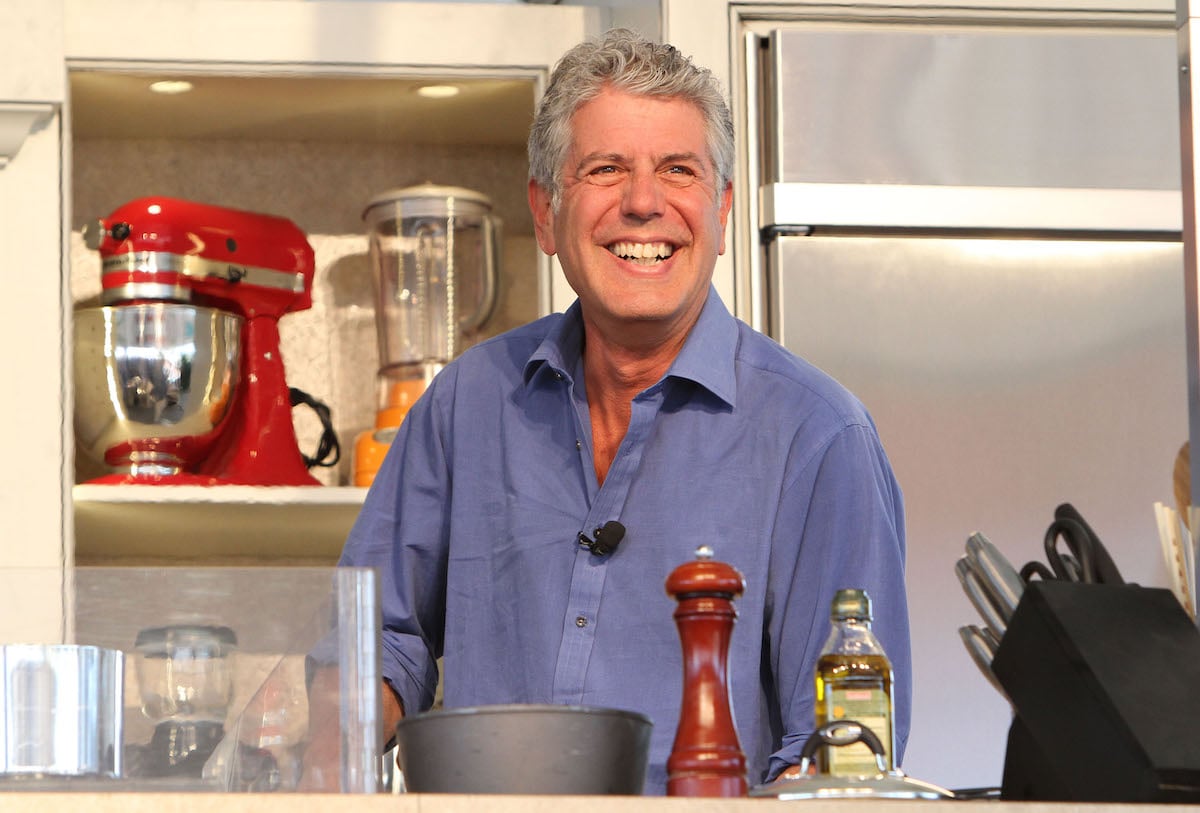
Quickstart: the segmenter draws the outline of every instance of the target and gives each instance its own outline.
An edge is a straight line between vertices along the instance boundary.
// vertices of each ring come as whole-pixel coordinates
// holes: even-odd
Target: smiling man
[[[529,200],[541,249],[557,256],[578,299],[572,307],[479,345],[448,366],[406,418],[347,543],[342,563],[379,567],[383,586],[383,664],[386,725],[432,705],[442,655],[446,707],[509,703],[548,703],[619,708],[645,713],[655,722],[646,792],[662,794],[682,696],[682,654],[664,581],[703,544],[746,575],[729,657],[733,709],[752,784],[772,779],[794,763],[814,724],[813,669],[828,632],[829,602],[840,587],[865,588],[875,604],[876,630],[895,667],[895,738],[901,754],[909,728],[910,664],[901,494],[866,410],[838,383],[731,316],[710,284],[717,256],[725,249],[734,148],[730,112],[712,76],[672,48],[617,30],[572,49],[556,67],[531,129]]]
[[[561,183],[530,179],[529,194],[540,246],[547,254],[557,254],[569,284],[579,297],[586,339],[585,385],[588,391],[595,470],[601,484],[628,425],[633,397],[662,377],[678,354],[706,301],[717,254],[724,251],[724,232],[732,200],[732,188],[709,156],[704,118],[696,104],[678,97],[638,95],[608,86],[578,108],[570,120],[574,138],[560,168]]]

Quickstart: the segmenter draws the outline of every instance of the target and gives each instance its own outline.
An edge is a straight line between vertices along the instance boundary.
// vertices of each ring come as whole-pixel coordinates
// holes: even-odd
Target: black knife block
[[[992,668],[1013,704],[1016,715],[1009,734],[1001,792],[1002,798],[1013,800],[1200,803],[1200,632],[1169,590],[1135,586],[1034,581],[1026,589],[996,652]]]

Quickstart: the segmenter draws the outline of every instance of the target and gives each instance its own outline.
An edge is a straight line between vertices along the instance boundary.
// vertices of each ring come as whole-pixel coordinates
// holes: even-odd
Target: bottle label
[[[887,694],[882,688],[859,687],[844,688],[830,687],[828,700],[831,720],[847,719],[855,721],[870,729],[879,739],[885,750],[884,764],[891,765],[890,755],[886,753],[891,741],[889,702]],[[879,770],[874,753],[866,744],[860,742],[845,746],[825,748],[825,763],[828,767],[827,773],[842,776],[869,776],[877,774]]]

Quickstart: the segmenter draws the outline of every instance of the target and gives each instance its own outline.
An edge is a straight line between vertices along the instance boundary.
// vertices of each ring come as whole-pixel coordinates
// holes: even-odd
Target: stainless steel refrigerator
[[[759,235],[748,288],[761,298],[763,329],[849,387],[871,410],[906,497],[909,554],[907,571],[915,664],[913,729],[903,766],[909,774],[953,788],[999,785],[1011,710],[974,666],[958,638],[957,627],[980,621],[958,585],[953,566],[972,531],[986,534],[1017,566],[1042,555],[1042,537],[1059,502],[1073,502],[1103,539],[1129,581],[1166,585],[1152,503],[1172,501],[1172,468],[1188,434],[1175,43],[1171,25],[1087,24],[1039,19],[863,19],[793,19],[747,41],[746,123],[756,146],[751,161]]]

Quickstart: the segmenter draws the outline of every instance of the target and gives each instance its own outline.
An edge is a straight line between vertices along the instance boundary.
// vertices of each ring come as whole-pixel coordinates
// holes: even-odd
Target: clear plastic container
[[[61,776],[45,770],[0,783],[0,789],[106,792],[146,791],[375,793],[381,790],[380,730],[379,611],[376,573],[372,569],[321,567],[110,567],[86,568],[11,568],[0,571],[0,618],[7,640],[97,647],[114,652],[124,674],[113,677],[125,690],[112,692],[120,721],[102,768],[83,776]],[[21,694],[21,713],[39,718],[77,720],[86,709],[66,708],[51,690]],[[94,702],[75,691],[72,702]]]

